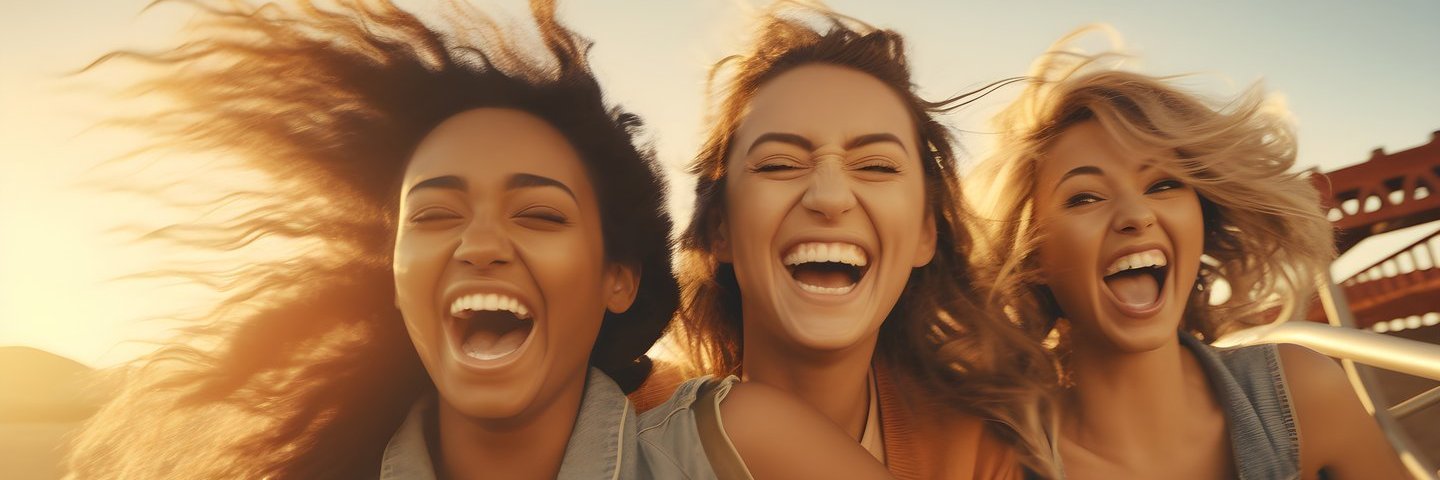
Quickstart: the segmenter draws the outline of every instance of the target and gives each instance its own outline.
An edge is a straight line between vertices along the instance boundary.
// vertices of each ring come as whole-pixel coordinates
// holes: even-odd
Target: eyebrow
[[[429,178],[417,183],[408,190],[406,196],[413,194],[417,190],[428,188],[447,189],[457,190],[463,192],[468,191],[468,186],[464,179],[451,175]]]
[[[799,135],[787,133],[770,132],[760,135],[751,145],[747,151],[747,155],[760,145],[767,142],[776,142],[790,144],[804,149],[811,152],[816,148],[811,141]],[[842,147],[847,150],[877,143],[888,142],[894,143],[904,149],[904,144],[896,135],[889,133],[874,133],[854,137]]]
[[[903,149],[904,145],[896,135],[889,133],[873,133],[856,137],[849,141],[844,147],[847,150],[856,148],[876,143],[889,142],[895,143]]]
[[[1083,175],[1095,175],[1104,176],[1104,171],[1098,167],[1086,165],[1074,168],[1064,174],[1055,185],[1054,190],[1058,190],[1058,188],[1063,182],[1072,177]],[[1136,172],[1143,172],[1153,167],[1148,164],[1141,164]]]
[[[577,199],[572,189],[562,182],[551,178],[532,174],[519,173],[511,176],[506,184],[506,189],[511,190],[527,188],[533,188],[550,187],[559,188],[569,195],[573,199]]]
[[[512,190],[530,188],[555,187],[562,190],[574,199],[575,195],[571,188],[559,181],[551,178],[533,174],[519,173],[510,176],[505,185],[505,190]],[[408,190],[407,196],[418,190],[428,188],[456,190],[462,192],[468,192],[468,185],[463,178],[451,175],[446,175],[425,180],[417,183]]]
[[[747,150],[747,155],[754,151],[759,145],[769,142],[776,142],[790,144],[812,152],[815,148],[813,143],[807,139],[799,135],[788,133],[768,132],[757,137]]]
[[[1074,168],[1065,173],[1057,182],[1053,190],[1058,190],[1059,186],[1063,184],[1069,178],[1082,175],[1094,175],[1103,176],[1104,172],[1099,167],[1086,165]]]

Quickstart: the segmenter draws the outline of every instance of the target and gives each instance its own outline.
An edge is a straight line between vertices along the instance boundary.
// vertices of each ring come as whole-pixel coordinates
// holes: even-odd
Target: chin
[[[533,378],[490,379],[482,381],[462,372],[450,372],[446,383],[436,382],[437,390],[441,400],[466,417],[475,419],[504,420],[523,416],[529,410],[533,408],[542,385],[537,381],[542,372],[530,372]]]
[[[808,350],[823,351],[832,351],[841,350],[853,347],[858,344],[873,333],[858,321],[852,322],[837,322],[835,318],[818,315],[812,315],[807,318],[803,316],[791,316],[784,327],[786,334],[792,342]]]
[[[534,398],[530,395],[516,394],[513,389],[500,388],[491,390],[471,387],[461,392],[448,392],[440,390],[441,400],[466,417],[475,419],[502,420],[520,417],[532,406]]]
[[[775,309],[779,333],[785,341],[802,351],[831,352],[852,348],[877,334],[884,317],[875,320],[869,309],[857,306],[850,302],[834,305],[814,305],[801,299],[785,299],[792,301],[788,309],[783,303]]]
[[[1102,333],[1106,340],[1115,350],[1125,353],[1140,353],[1157,350],[1170,343],[1175,342],[1178,334],[1178,322],[1157,322],[1152,324],[1123,326],[1111,324]]]

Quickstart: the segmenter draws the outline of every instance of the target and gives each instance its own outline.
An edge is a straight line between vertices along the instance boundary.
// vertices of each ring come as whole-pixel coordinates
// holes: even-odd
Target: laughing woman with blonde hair
[[[1279,301],[1307,301],[1312,282],[1333,257],[1332,234],[1307,176],[1293,172],[1296,151],[1293,131],[1283,111],[1256,87],[1227,103],[1212,103],[1171,85],[1171,80],[1118,69],[1119,54],[1085,55],[1066,48],[1083,30],[1064,39],[1035,62],[1027,89],[998,116],[999,148],[971,177],[990,242],[976,250],[1013,318],[1039,338],[1054,333],[1062,371],[1058,449],[1065,473],[1072,478],[1314,478],[1323,471],[1331,478],[1395,478],[1403,475],[1396,457],[1333,361],[1305,348],[1289,345],[1219,349],[1208,345],[1221,334],[1272,320],[1266,313]],[[1230,294],[1216,294],[1222,280]]]

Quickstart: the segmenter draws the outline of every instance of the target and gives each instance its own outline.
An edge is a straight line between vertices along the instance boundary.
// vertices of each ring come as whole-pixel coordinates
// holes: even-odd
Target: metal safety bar
[[[1417,479],[1440,480],[1440,473],[1426,457],[1414,448],[1413,443],[1398,422],[1399,418],[1440,402],[1440,388],[1432,389],[1388,408],[1383,408],[1387,403],[1379,390],[1371,366],[1440,381],[1440,346],[1354,328],[1355,320],[1343,289],[1326,277],[1320,280],[1319,293],[1330,326],[1304,321],[1285,321],[1235,332],[1217,339],[1213,344],[1220,347],[1275,343],[1289,343],[1304,346],[1340,360],[1354,389],[1365,408],[1371,413],[1409,472]],[[1302,313],[1292,318],[1304,317]]]

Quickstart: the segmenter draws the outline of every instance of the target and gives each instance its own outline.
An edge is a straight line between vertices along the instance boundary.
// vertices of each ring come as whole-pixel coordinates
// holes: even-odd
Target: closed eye
[[[898,169],[890,165],[882,164],[872,164],[860,167],[860,170],[869,172],[890,173],[892,174],[901,172]]]
[[[766,164],[757,166],[752,168],[752,172],[773,172],[794,170],[800,168],[797,166],[788,164],[775,163],[771,164]]]
[[[461,216],[447,209],[439,208],[428,208],[418,212],[410,218],[410,223],[417,224],[431,223],[448,220],[460,219]]]
[[[787,172],[801,169],[804,166],[796,159],[788,155],[778,154],[772,154],[761,159],[758,165],[750,166],[749,171],[755,173],[780,172]]]
[[[515,218],[536,220],[560,226],[567,225],[570,223],[567,217],[562,213],[550,207],[540,206],[533,206],[522,210],[515,215]]]

